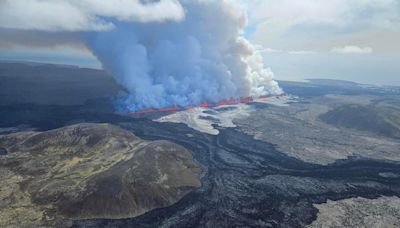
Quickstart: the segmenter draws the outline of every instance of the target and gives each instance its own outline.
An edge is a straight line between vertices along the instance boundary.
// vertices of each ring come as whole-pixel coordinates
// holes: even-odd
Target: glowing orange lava
[[[234,105],[242,103],[250,103],[254,101],[256,99],[265,99],[273,97],[281,97],[286,95],[285,93],[281,93],[283,94],[262,96],[255,98],[251,97],[233,98],[221,100],[215,103],[206,101],[202,102],[198,105],[192,106],[194,105],[190,105],[183,107],[174,106],[161,108],[157,109],[144,109],[134,112],[127,113],[130,115],[137,115],[151,113],[165,112],[174,111],[178,111],[187,110],[199,107],[207,107],[207,108],[223,106],[228,105]]]

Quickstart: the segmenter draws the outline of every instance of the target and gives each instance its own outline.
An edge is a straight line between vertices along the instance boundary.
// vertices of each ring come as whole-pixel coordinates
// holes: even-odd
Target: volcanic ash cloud
[[[277,83],[273,79],[273,75],[270,70],[264,68],[261,56],[256,53],[250,43],[241,36],[241,32],[246,23],[246,17],[242,10],[229,1],[183,0],[180,3],[185,13],[184,17],[178,19],[150,22],[133,21],[127,22],[116,20],[109,21],[114,25],[113,29],[106,31],[92,32],[87,35],[87,42],[89,47],[102,63],[104,68],[113,74],[118,83],[125,87],[128,94],[124,95],[118,102],[119,108],[133,111],[145,108],[157,108],[175,105],[182,106],[199,103],[203,101],[214,101],[234,97],[257,96],[280,93],[281,91]]]

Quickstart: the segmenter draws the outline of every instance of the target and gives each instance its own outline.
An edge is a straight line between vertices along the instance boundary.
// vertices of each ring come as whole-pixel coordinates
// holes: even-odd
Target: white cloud
[[[113,24],[102,19],[102,18],[107,17],[115,18],[121,21],[139,21],[143,22],[173,20],[181,20],[184,16],[184,12],[180,4],[177,0],[161,0],[157,2],[144,4],[139,0],[43,0],[2,0],[0,3],[0,27],[4,28],[30,30],[53,31],[90,31],[94,30],[98,31],[112,28]]]
[[[294,55],[305,55],[312,54],[316,53],[313,51],[302,50],[298,51],[290,51],[287,53]]]
[[[305,55],[317,53],[315,51],[307,50],[292,50],[290,51],[277,49],[269,48],[262,48],[262,46],[258,45],[257,44],[256,49],[257,51],[261,53],[277,54],[278,53],[288,54],[295,55]]]
[[[350,46],[347,46],[343,47],[335,47],[331,49],[331,52],[335,53],[344,54],[368,54],[373,53],[373,49],[370,47],[366,47]]]
[[[263,49],[258,50],[262,53],[282,53],[285,51],[276,49],[269,48],[265,48]]]

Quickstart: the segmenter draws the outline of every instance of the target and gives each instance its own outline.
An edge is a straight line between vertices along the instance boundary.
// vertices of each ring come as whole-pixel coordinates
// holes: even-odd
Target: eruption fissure
[[[257,100],[258,99],[267,99],[273,97],[272,95],[263,95],[265,96],[260,96],[256,98],[251,97],[239,98],[233,98],[221,100],[215,103],[211,102],[204,101],[197,105],[189,105],[182,107],[177,106],[175,105],[173,106],[156,109],[144,109],[131,112],[127,113],[130,115],[138,115],[150,113],[157,113],[164,112],[179,111],[188,110],[196,108],[210,108],[224,106],[241,104],[242,103],[251,103]],[[279,98],[287,95],[284,93],[282,93],[280,94],[275,95],[275,97]]]

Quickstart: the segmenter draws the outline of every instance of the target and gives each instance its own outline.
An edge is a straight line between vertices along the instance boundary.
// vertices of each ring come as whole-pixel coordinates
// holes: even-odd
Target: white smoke
[[[119,83],[126,88],[127,93],[119,101],[119,108],[133,110],[147,108],[157,108],[175,105],[181,106],[197,104],[203,101],[217,101],[223,99],[281,93],[280,87],[273,79],[273,73],[264,67],[262,58],[241,34],[246,24],[246,15],[236,4],[228,0],[51,0],[3,0],[0,4],[0,27],[16,29],[48,31],[56,32],[77,31],[81,32],[88,47],[98,58],[106,70],[110,71]]]
[[[272,72],[263,66],[262,59],[254,50],[252,45],[240,35],[246,23],[245,13],[230,1],[220,0],[216,1],[196,0],[181,0],[180,2],[185,12],[185,20],[147,23],[133,22],[126,23],[114,21],[115,29],[107,32],[96,32],[88,35],[88,45],[102,63],[106,69],[110,70],[120,84],[126,88],[129,94],[123,101],[121,105],[131,110],[147,108],[157,108],[175,105],[182,106],[199,103],[203,101],[214,101],[233,97],[256,96],[280,93],[280,88],[274,80]]]

